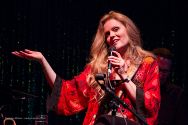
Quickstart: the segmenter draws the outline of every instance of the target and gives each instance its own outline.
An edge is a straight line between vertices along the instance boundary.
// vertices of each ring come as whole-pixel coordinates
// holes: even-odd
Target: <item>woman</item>
[[[40,52],[28,50],[11,52],[13,54],[22,58],[31,59],[37,60],[42,66],[46,77],[49,83],[53,89],[52,93],[52,97],[48,100],[48,110],[53,110],[60,114],[67,115],[71,115],[79,112],[87,108],[86,115],[84,119],[83,125],[104,124],[104,120],[101,121],[100,119],[102,115],[111,116],[111,107],[108,105],[105,107],[112,100],[109,100],[108,96],[96,81],[95,78],[96,74],[101,73],[106,73],[107,71],[108,64],[112,64],[112,68],[110,73],[108,85],[114,88],[114,92],[132,109],[135,109],[137,113],[141,116],[146,120],[147,124],[152,125],[156,124],[157,118],[160,102],[160,93],[158,67],[157,63],[153,55],[146,51],[141,48],[141,43],[140,32],[132,21],[126,16],[118,12],[111,11],[102,17],[99,23],[99,25],[91,47],[90,57],[90,61],[86,66],[83,72],[76,76],[71,80],[62,80],[53,70],[45,58]],[[136,123],[142,123],[126,108],[121,107],[117,109],[116,119],[121,119],[117,121],[123,121],[122,124],[126,122],[125,118]],[[108,48],[113,46],[116,51],[112,51],[112,55],[108,56]],[[111,81],[124,81],[120,84],[116,85]]]

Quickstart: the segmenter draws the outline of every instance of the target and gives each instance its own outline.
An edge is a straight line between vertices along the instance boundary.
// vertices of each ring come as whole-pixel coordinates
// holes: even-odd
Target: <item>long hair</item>
[[[142,49],[141,44],[141,39],[140,32],[136,26],[130,18],[118,12],[112,11],[110,11],[110,12],[104,15],[101,19],[99,23],[97,31],[92,43],[90,54],[90,60],[89,64],[91,68],[91,71],[89,75],[88,76],[88,84],[96,90],[97,94],[97,99],[99,100],[104,96],[104,92],[102,91],[100,87],[96,82],[94,78],[94,76],[98,73],[105,73],[107,70],[107,64],[108,50],[108,46],[105,40],[104,27],[105,22],[111,19],[114,19],[120,22],[124,25],[127,30],[128,35],[130,40],[129,40],[127,49],[125,55],[122,57],[127,59],[128,58],[130,59],[132,64],[139,64],[143,58],[143,57],[147,56],[151,56],[152,54]]]

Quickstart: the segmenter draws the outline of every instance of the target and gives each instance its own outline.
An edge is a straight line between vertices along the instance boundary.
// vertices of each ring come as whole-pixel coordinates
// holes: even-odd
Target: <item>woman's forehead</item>
[[[104,31],[109,31],[112,27],[119,26],[123,26],[123,24],[119,21],[115,19],[110,19],[105,22],[103,28],[104,26]]]

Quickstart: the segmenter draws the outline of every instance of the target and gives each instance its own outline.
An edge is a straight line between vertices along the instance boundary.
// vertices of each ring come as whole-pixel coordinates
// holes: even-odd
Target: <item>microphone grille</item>
[[[112,46],[108,48],[109,53],[110,52],[115,50],[117,49],[113,46]]]

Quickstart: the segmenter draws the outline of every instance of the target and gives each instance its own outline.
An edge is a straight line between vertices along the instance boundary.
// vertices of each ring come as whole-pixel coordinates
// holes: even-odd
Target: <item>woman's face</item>
[[[120,52],[123,51],[128,43],[129,39],[126,28],[125,27],[122,23],[114,19],[111,19],[107,20],[104,24],[104,30],[106,41],[107,42],[109,46],[113,46],[117,49],[116,50]]]

